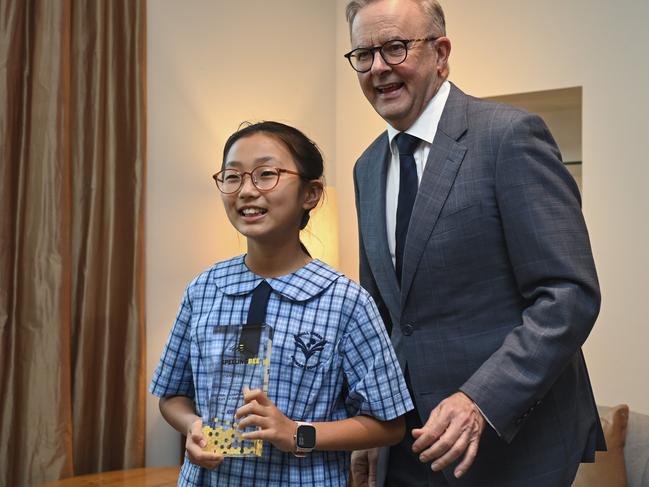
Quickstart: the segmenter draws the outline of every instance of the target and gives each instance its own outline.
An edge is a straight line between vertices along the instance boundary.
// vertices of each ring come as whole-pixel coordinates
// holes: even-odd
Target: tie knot
[[[415,136],[403,132],[397,135],[396,140],[400,155],[413,155],[415,150],[421,141],[421,139]]]

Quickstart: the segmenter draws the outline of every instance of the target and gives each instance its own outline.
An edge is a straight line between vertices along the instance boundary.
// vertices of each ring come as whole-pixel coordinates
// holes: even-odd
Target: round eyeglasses
[[[371,70],[373,64],[376,51],[378,51],[385,63],[392,66],[401,64],[406,60],[409,49],[412,43],[434,41],[440,37],[429,37],[427,38],[405,40],[401,39],[390,40],[379,46],[365,48],[361,47],[353,50],[344,55],[348,60],[354,70],[361,73],[365,73]]]
[[[286,169],[269,166],[259,166],[251,171],[243,172],[230,168],[220,171],[212,176],[216,183],[218,189],[225,194],[231,194],[240,190],[243,185],[244,175],[249,175],[254,186],[260,191],[269,191],[275,188],[279,182],[281,173],[286,173],[296,175],[304,179],[299,172]]]

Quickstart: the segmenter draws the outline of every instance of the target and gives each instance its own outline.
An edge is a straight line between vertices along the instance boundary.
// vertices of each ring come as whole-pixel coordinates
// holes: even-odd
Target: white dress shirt
[[[420,182],[433,141],[437,130],[438,124],[450,92],[450,83],[445,80],[417,120],[405,132],[423,140],[413,154],[416,163],[418,182]],[[395,254],[396,242],[395,232],[396,228],[396,219],[400,178],[400,170],[399,151],[395,139],[400,132],[388,124],[387,130],[389,139],[389,145],[392,155],[387,171],[386,190],[386,223],[388,244],[393,264],[396,265],[396,258]]]

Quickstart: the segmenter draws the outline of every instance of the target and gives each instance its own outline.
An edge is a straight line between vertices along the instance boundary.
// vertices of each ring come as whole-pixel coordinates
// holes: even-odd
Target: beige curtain
[[[0,0],[0,453],[0,485],[15,486],[31,485],[77,474],[142,466],[144,462],[144,384],[143,219],[145,163],[145,69],[145,0]]]

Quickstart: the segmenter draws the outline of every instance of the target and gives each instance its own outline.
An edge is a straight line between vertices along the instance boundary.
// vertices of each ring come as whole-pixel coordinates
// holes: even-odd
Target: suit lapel
[[[467,131],[467,107],[468,97],[452,84],[451,89],[429,154],[413,209],[405,245],[400,304],[403,308],[415,274],[428,240],[436,224],[443,206],[452,187],[465,154],[467,148],[456,141]]]
[[[361,233],[368,261],[378,287],[384,302],[393,316],[399,316],[399,288],[387,241],[386,216],[385,212],[386,204],[385,190],[387,169],[390,157],[387,134],[383,134],[378,143],[374,144],[359,163],[367,165],[362,173],[365,180],[363,195],[363,200],[360,206],[361,210]],[[375,164],[381,160],[380,167]]]

